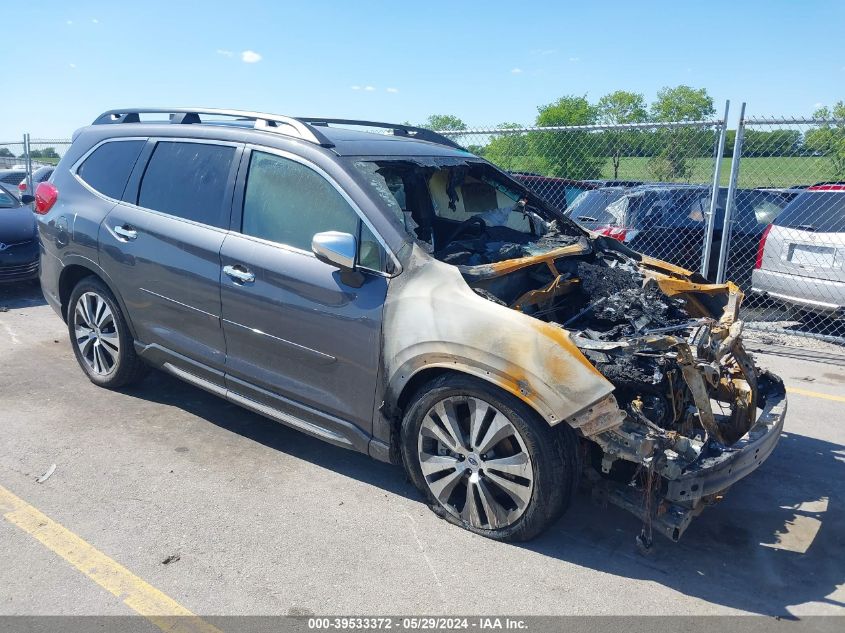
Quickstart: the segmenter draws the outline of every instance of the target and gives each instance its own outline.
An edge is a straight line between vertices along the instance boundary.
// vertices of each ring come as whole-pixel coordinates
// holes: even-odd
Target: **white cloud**
[[[540,56],[546,56],[554,54],[558,52],[558,49],[534,49],[529,52],[533,55]]]
[[[235,54],[232,51],[224,49],[217,49],[216,52],[219,55],[227,57],[231,57]]]
[[[393,87],[388,87],[387,89],[386,87],[386,92],[391,93],[398,93],[399,91],[397,88]]]
[[[77,67],[75,63],[69,63],[69,68],[74,69]]]
[[[66,23],[68,25],[73,25],[73,21],[71,20],[67,20]]]
[[[376,89],[375,87],[371,85],[368,85],[364,87],[364,90],[370,92],[375,91]]]
[[[91,22],[94,24],[98,24],[99,22],[100,21],[96,18],[92,18]]]
[[[521,68],[515,67],[510,71],[512,75],[513,74],[519,74],[523,73],[523,70]]]
[[[569,62],[578,62],[580,61],[580,57],[569,57]]]
[[[354,85],[350,88],[354,91],[359,91],[363,88],[359,85]]]
[[[246,50],[241,53],[241,60],[245,63],[256,63],[262,60],[262,56],[258,53],[251,50]]]

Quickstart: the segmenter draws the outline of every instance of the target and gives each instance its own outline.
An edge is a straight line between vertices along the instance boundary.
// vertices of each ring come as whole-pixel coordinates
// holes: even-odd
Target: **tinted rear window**
[[[820,232],[829,232],[836,233],[845,232],[845,192],[804,192],[791,201],[773,223],[777,226]]]
[[[126,141],[115,141],[106,143],[97,148],[83,163],[77,171],[78,176],[95,190],[111,198],[120,199],[136,161],[146,141],[142,140],[128,140]]]
[[[227,226],[229,205],[225,204],[224,196],[235,153],[235,147],[198,143],[172,142],[158,142],[146,168],[140,187],[138,202],[139,206],[178,216],[185,219],[220,227]]]

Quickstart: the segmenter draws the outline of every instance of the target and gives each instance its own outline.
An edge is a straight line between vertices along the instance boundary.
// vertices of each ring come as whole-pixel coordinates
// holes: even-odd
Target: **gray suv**
[[[537,535],[563,512],[580,482],[644,520],[639,542],[648,546],[653,529],[676,541],[697,513],[765,461],[780,437],[786,403],[781,379],[755,367],[741,343],[740,292],[733,284],[714,285],[685,270],[636,253],[614,239],[591,236],[503,171],[429,130],[386,123],[291,117],[250,112],[177,108],[107,111],[77,135],[50,181],[38,185],[35,203],[41,243],[41,281],[46,299],[67,324],[76,360],[94,384],[116,389],[141,378],[149,365],[307,434],[402,466],[434,510],[449,521],[490,538],[521,541]]]

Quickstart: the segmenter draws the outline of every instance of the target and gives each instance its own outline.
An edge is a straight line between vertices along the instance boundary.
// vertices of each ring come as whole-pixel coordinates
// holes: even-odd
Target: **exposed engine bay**
[[[755,367],[741,345],[742,322],[737,319],[742,294],[734,284],[711,284],[698,275],[633,252],[616,240],[590,235],[525,189],[485,163],[419,164],[406,161],[356,163],[391,205],[411,236],[436,259],[457,266],[469,287],[488,300],[563,329],[584,356],[616,389],[605,400],[594,403],[568,421],[583,434],[585,477],[599,501],[618,504],[644,519],[641,545],[650,545],[652,527],[675,541],[704,506],[715,501],[734,480],[756,468],[776,443],[785,405],[781,379]],[[769,443],[748,453],[746,446],[766,436]]]

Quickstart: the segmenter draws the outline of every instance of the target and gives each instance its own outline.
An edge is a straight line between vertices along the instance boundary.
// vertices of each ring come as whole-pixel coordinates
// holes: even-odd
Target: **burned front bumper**
[[[692,520],[706,507],[717,501],[730,486],[747,476],[762,464],[774,450],[782,432],[787,406],[784,384],[778,376],[764,371],[759,374],[759,393],[763,406],[757,420],[745,435],[719,455],[694,462],[675,478],[661,477],[661,483],[651,498],[639,488],[593,477],[593,494],[599,501],[619,506],[638,516],[655,531],[677,542]]]

